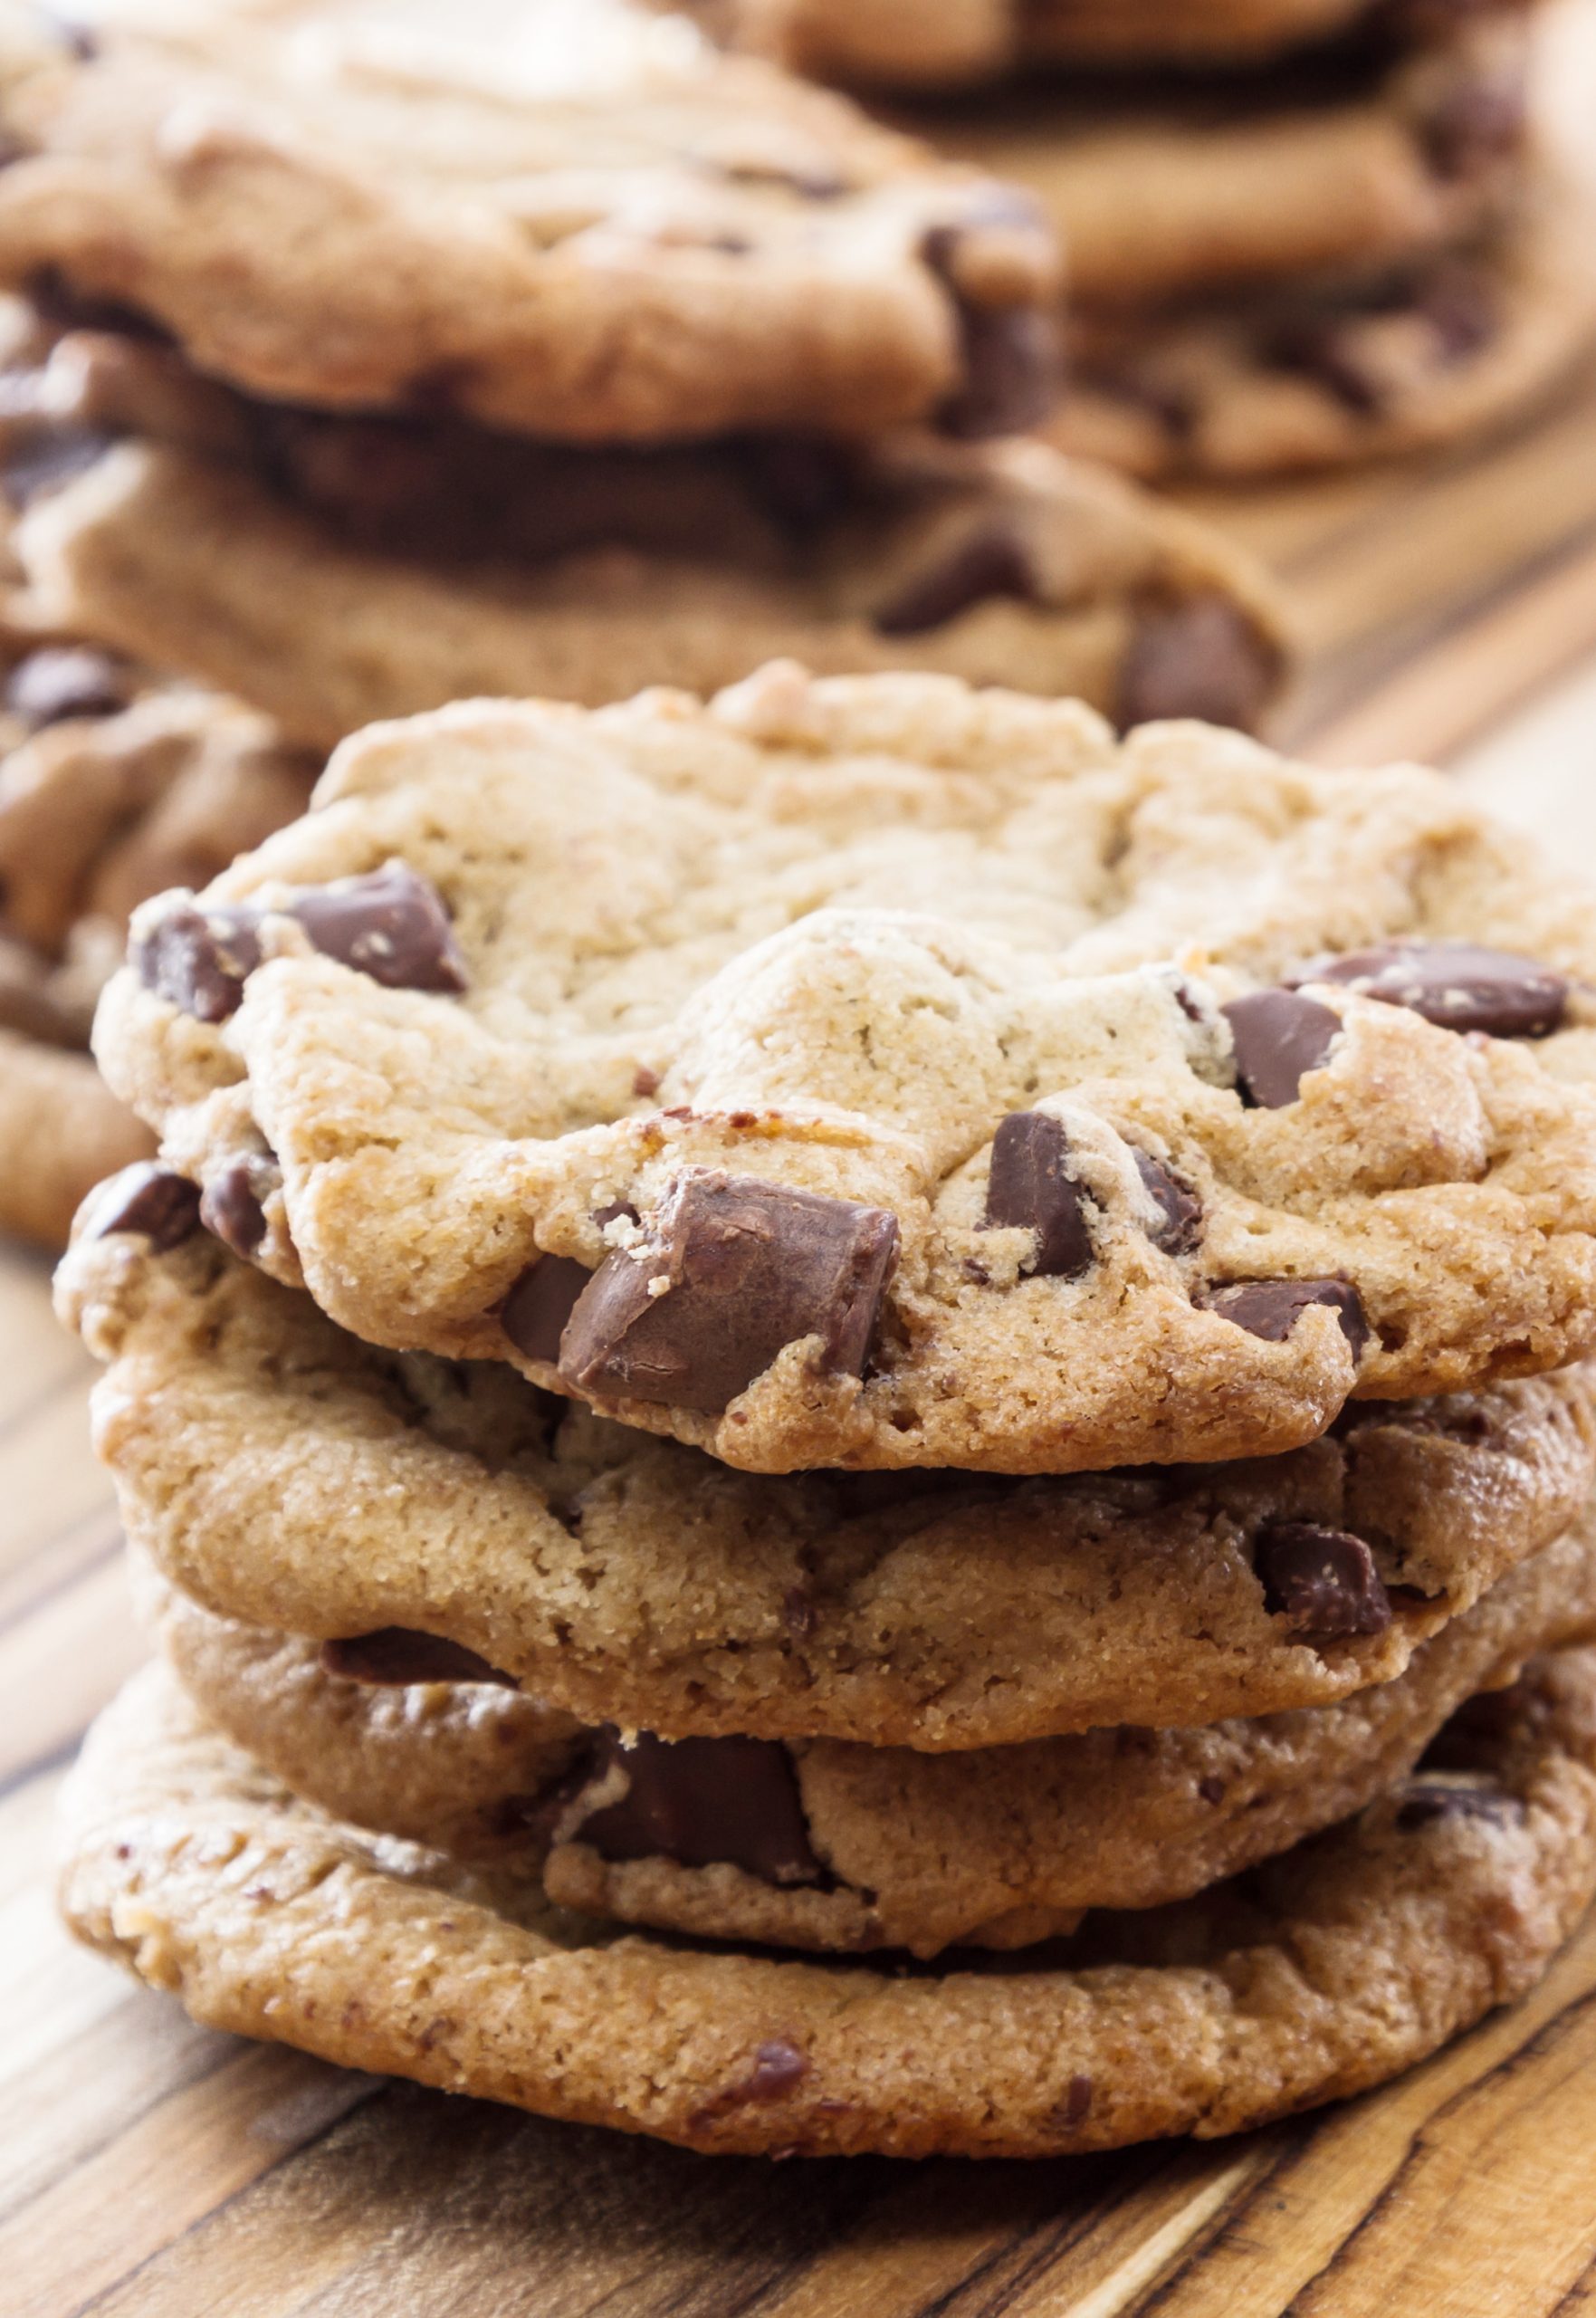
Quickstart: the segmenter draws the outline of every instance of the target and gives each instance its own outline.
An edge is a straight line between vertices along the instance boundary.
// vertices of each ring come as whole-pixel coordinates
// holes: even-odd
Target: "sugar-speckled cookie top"
[[[1179,1730],[1118,1727],[1020,1746],[938,1755],[825,1739],[788,1745],[732,1736],[679,1743],[588,1729],[502,1683],[446,1679],[447,1647],[414,1635],[328,1646],[213,1615],[167,1584],[140,1557],[139,1592],[167,1659],[205,1718],[330,1815],[542,1881],[551,1899],[586,1912],[698,1934],[820,1949],[905,1949],[923,1958],[957,1943],[1014,1949],[1073,1929],[1084,1910],[1165,1904],[1244,1869],[1365,1806],[1408,1776],[1443,1723],[1477,1691],[1509,1681],[1531,1652],[1591,1638],[1596,1615],[1596,1526],[1589,1520],[1505,1576],[1475,1608],[1420,1648],[1404,1674],[1331,1706]]]
[[[1383,2082],[1538,1979],[1596,1891],[1596,1669],[1579,1652],[1541,1662],[1531,1679],[1448,1732],[1448,1772],[1420,1777],[1340,1827],[1238,1881],[1166,1911],[1102,1917],[1064,1949],[919,1972],[775,1958],[631,1935],[548,1906],[535,1886],[475,1875],[439,1854],[368,1837],[309,1808],[208,1729],[154,1669],[137,1680],[95,1729],[63,1798],[62,1902],[70,1928],[213,2026],[274,2039],[345,2064],[716,2150],[1039,2156],[1177,2133],[1223,2134]]]
[[[0,115],[9,158],[0,195],[0,276],[15,286],[48,268],[78,293],[126,302],[169,328],[199,365],[269,396],[346,407],[444,407],[513,428],[583,440],[650,440],[783,423],[856,431],[935,414],[957,432],[1004,431],[1037,417],[1054,386],[1054,247],[1027,201],[868,122],[848,104],[752,60],[721,57],[687,20],[600,0],[261,0],[234,7],[121,6],[117,25],[81,39],[18,0],[0,19]]]
[[[1148,726],[1122,745],[1090,712],[923,676],[813,681],[779,664],[709,704],[661,694],[590,715],[546,704],[465,705],[358,736],[334,758],[311,813],[193,899],[151,904],[99,1016],[96,1048],[110,1082],[161,1131],[171,1163],[221,1197],[245,1182],[253,1203],[234,1242],[367,1340],[492,1360],[754,1471],[826,1464],[1043,1471],[1275,1452],[1321,1432],[1350,1396],[1395,1398],[1553,1367],[1582,1352],[1596,1325],[1596,1099],[1590,898],[1430,774],[1317,772],[1199,725]]]
[[[953,1752],[1123,1722],[1170,1727],[1329,1702],[1400,1674],[1417,1646],[1578,1518],[1590,1493],[1596,1446],[1588,1371],[1516,1382],[1441,1401],[1356,1412],[1332,1435],[1281,1458],[1166,1471],[1019,1481],[948,1475],[751,1477],[550,1399],[502,1367],[377,1353],[336,1330],[304,1296],[267,1280],[196,1227],[234,1228],[239,1206],[150,1168],[108,1185],[88,1206],[59,1280],[60,1309],[110,1369],[94,1399],[96,1447],[111,1469],[127,1528],[171,1580],[216,1613],[316,1638],[349,1639],[395,1628],[465,1648],[551,1706],[675,1737],[835,1738]]]

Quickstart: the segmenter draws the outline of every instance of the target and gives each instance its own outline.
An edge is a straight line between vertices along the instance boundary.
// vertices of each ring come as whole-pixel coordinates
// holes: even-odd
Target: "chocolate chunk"
[[[1026,548],[1010,532],[994,525],[970,533],[941,560],[910,580],[890,602],[874,615],[874,626],[883,636],[908,636],[935,629],[975,605],[1000,596],[1035,602],[1037,593],[1036,575]]]
[[[1392,1622],[1390,1600],[1366,1542],[1351,1533],[1301,1521],[1284,1520],[1270,1523],[1260,1532],[1255,1545],[1255,1564],[1270,1613],[1285,1616],[1295,1633],[1321,1639],[1383,1633]]]
[[[1094,2093],[1094,2080],[1089,2075],[1077,2073],[1071,2076],[1062,2100],[1055,2105],[1051,2122],[1066,2130],[1077,2127],[1084,2122],[1091,2109]]]
[[[62,426],[43,431],[14,447],[0,472],[0,490],[13,507],[20,511],[53,490],[60,489],[93,467],[111,446],[112,437],[97,430]]]
[[[1147,1153],[1136,1149],[1132,1154],[1143,1185],[1160,1212],[1161,1220],[1149,1235],[1160,1249],[1170,1254],[1188,1253],[1201,1238],[1202,1208],[1197,1195],[1171,1169]]]
[[[1324,1305],[1333,1308],[1356,1362],[1368,1340],[1369,1328],[1356,1288],[1347,1280],[1333,1278],[1281,1279],[1233,1282],[1215,1289],[1209,1298],[1209,1309],[1265,1341],[1280,1342],[1288,1337],[1301,1312],[1311,1306]]]
[[[1407,1789],[1395,1815],[1395,1825],[1405,1832],[1445,1818],[1472,1818],[1497,1825],[1522,1815],[1522,1803],[1499,1788],[1466,1785],[1421,1774]]]
[[[468,988],[468,977],[441,899],[434,886],[400,861],[373,873],[295,892],[288,906],[317,950],[389,988],[458,993]]]
[[[855,457],[847,446],[811,436],[788,435],[750,438],[740,446],[740,455],[750,489],[782,532],[798,542],[807,542],[846,511],[855,497]]]
[[[746,2075],[719,2092],[689,2116],[690,2127],[703,2128],[731,2112],[750,2105],[760,2105],[777,2101],[808,2075],[811,2064],[804,2051],[788,2036],[776,2036],[761,2042],[756,2049],[752,2066]],[[843,2112],[847,2103],[817,2102],[817,2112]]]
[[[1190,717],[1247,731],[1255,727],[1276,686],[1282,666],[1280,654],[1237,606],[1219,595],[1198,595],[1174,604],[1148,601],[1139,611],[1119,675],[1114,720],[1122,730],[1157,719]]]
[[[1448,91],[1429,113],[1421,127],[1423,145],[1431,168],[1443,178],[1454,181],[1481,173],[1516,152],[1523,141],[1527,116],[1525,91],[1522,78],[1501,76],[1463,81]]]
[[[223,1169],[208,1182],[199,1202],[199,1218],[205,1229],[244,1258],[252,1256],[266,1234],[267,1221],[256,1182],[261,1173],[273,1170],[271,1163],[244,1157]]]
[[[1056,402],[1063,380],[1063,359],[1058,330],[1052,315],[1031,307],[980,307],[962,299],[958,300],[964,379],[960,390],[942,403],[936,418],[945,433],[961,439],[979,439],[1023,432],[1043,421]]]
[[[1062,1123],[1046,1114],[1022,1111],[1005,1117],[995,1133],[984,1219],[985,1228],[1027,1228],[1036,1234],[1036,1253],[1028,1269],[1037,1276],[1072,1278],[1089,1269],[1094,1258],[1084,1193],[1064,1171],[1068,1142]]]
[[[614,1250],[589,1279],[566,1326],[559,1374],[580,1391],[718,1413],[768,1367],[786,1345],[811,1335],[822,1337],[822,1364],[828,1372],[861,1375],[898,1249],[898,1226],[890,1212],[755,1180],[704,1172],[686,1174],[672,1187],[640,1251]]]
[[[127,705],[135,689],[130,671],[109,654],[84,647],[50,647],[32,652],[12,670],[5,685],[5,705],[33,731],[69,718],[109,716]]]
[[[1394,943],[1317,959],[1289,978],[1288,988],[1325,982],[1348,986],[1364,996],[1411,1010],[1436,1025],[1461,1031],[1482,1031],[1502,1037],[1546,1035],[1560,1026],[1571,988],[1567,978],[1525,957],[1463,942]]]
[[[511,1342],[530,1359],[553,1365],[559,1360],[560,1338],[574,1305],[593,1275],[587,1267],[571,1259],[543,1254],[522,1272],[506,1297],[500,1314],[502,1325]]]
[[[1199,1779],[1197,1789],[1199,1798],[1211,1806],[1216,1806],[1223,1801],[1227,1791],[1227,1783],[1223,1778],[1214,1775],[1208,1775]]]
[[[1339,1017],[1329,1008],[1290,991],[1271,989],[1251,993],[1224,1005],[1220,1011],[1230,1028],[1239,1090],[1248,1106],[1270,1108],[1286,1106],[1298,1099],[1302,1077],[1324,1066],[1343,1027]]]
[[[258,913],[254,907],[181,904],[167,911],[149,931],[133,941],[130,958],[146,987],[186,1013],[209,1024],[219,1023],[235,1011],[241,1001],[244,979],[259,963]]]
[[[185,1177],[151,1162],[132,1164],[100,1183],[85,1202],[81,1212],[81,1237],[94,1240],[122,1232],[142,1235],[155,1252],[166,1252],[187,1240],[200,1226],[200,1188]]]
[[[673,1744],[645,1732],[626,1747],[615,1729],[607,1726],[596,1776],[604,1777],[618,1765],[629,1780],[626,1795],[580,1821],[569,1838],[588,1844],[611,1863],[661,1856],[690,1868],[728,1862],[773,1885],[811,1884],[823,1880],[823,1871],[811,1848],[795,1769],[787,1748],[776,1742],[739,1737],[684,1738]]]
[[[1437,351],[1444,365],[1455,364],[1483,350],[1496,336],[1499,324],[1498,307],[1493,286],[1481,274],[1464,265],[1441,268],[1426,284],[1416,308],[1433,332]]]
[[[388,1627],[356,1636],[322,1643],[320,1656],[325,1672],[377,1687],[440,1682],[483,1682],[513,1689],[519,1687],[514,1677],[497,1669],[473,1651],[451,1641],[401,1627]]]

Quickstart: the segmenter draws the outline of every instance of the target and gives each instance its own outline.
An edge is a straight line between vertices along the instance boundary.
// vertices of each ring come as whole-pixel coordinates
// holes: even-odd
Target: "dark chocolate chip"
[[[1259,1534],[1255,1546],[1255,1564],[1270,1613],[1285,1616],[1294,1632],[1318,1639],[1382,1633],[1391,1623],[1391,1603],[1367,1544],[1353,1534],[1305,1522],[1286,1520],[1270,1523]]]
[[[361,972],[385,987],[454,993],[468,988],[468,976],[437,889],[400,861],[373,873],[295,892],[288,907],[318,951]]]
[[[263,1164],[246,1157],[232,1164],[217,1173],[205,1186],[199,1202],[199,1218],[205,1229],[241,1256],[250,1258],[266,1235],[267,1221],[256,1182]]]
[[[1094,2093],[1094,2082],[1089,2075],[1078,2073],[1071,2076],[1063,2099],[1055,2106],[1054,2122],[1066,2129],[1073,2129],[1084,2122],[1091,2109]]]
[[[377,1687],[439,1682],[483,1682],[513,1689],[518,1687],[515,1678],[497,1669],[473,1651],[454,1642],[401,1627],[388,1627],[356,1636],[324,1642],[320,1659],[326,1672]]]
[[[862,1375],[898,1247],[897,1220],[887,1211],[751,1179],[700,1172],[683,1176],[670,1191],[640,1251],[614,1250],[590,1279],[567,1324],[559,1365],[561,1375],[581,1391],[718,1413],[765,1371],[787,1344],[816,1334],[822,1338],[822,1362],[827,1372]]]
[[[1343,1027],[1340,1018],[1332,1010],[1293,991],[1272,989],[1251,993],[1224,1005],[1220,1011],[1230,1028],[1238,1087],[1245,1102],[1254,1106],[1275,1108],[1287,1106],[1298,1100],[1302,1077],[1324,1066]]]
[[[1464,942],[1392,943],[1317,959],[1289,978],[1288,987],[1326,982],[1348,986],[1361,994],[1416,1011],[1431,1023],[1460,1031],[1482,1031],[1501,1037],[1545,1035],[1560,1026],[1571,988],[1567,978],[1526,957]]]
[[[109,654],[86,647],[47,647],[31,653],[10,672],[4,694],[7,708],[34,731],[68,718],[109,716],[128,705],[135,688],[130,670]]]
[[[878,633],[888,636],[916,635],[940,627],[971,607],[1000,596],[1035,602],[1037,595],[1036,574],[1026,547],[1008,529],[991,525],[968,534],[951,552],[927,570],[914,576],[874,618]]]
[[[1227,1791],[1226,1780],[1217,1776],[1208,1775],[1199,1781],[1197,1790],[1200,1799],[1215,1807],[1223,1801]]]
[[[528,1358],[553,1365],[559,1359],[560,1337],[574,1305],[594,1274],[576,1260],[543,1254],[522,1272],[505,1298],[500,1317],[506,1336]]]
[[[688,2122],[693,2128],[707,2126],[729,2112],[749,2105],[760,2105],[776,2102],[809,2074],[811,2064],[800,2047],[787,2036],[778,2036],[762,2041],[755,2050],[753,2064],[746,2075],[715,2094],[690,2115]],[[820,2102],[816,2110],[842,2113],[847,2103]]]
[[[13,507],[21,511],[50,492],[63,487],[96,465],[111,446],[111,436],[91,429],[62,426],[44,431],[14,447],[0,472],[0,489]]]
[[[964,378],[962,387],[943,403],[936,417],[942,431],[961,440],[981,439],[1023,432],[1045,420],[1057,400],[1063,379],[1063,359],[1058,329],[1052,315],[1031,307],[984,307],[960,300],[959,305]]]
[[[1485,1788],[1425,1777],[1421,1773],[1405,1792],[1396,1813],[1395,1825],[1405,1832],[1444,1819],[1475,1819],[1499,1825],[1523,1814],[1519,1800],[1498,1788]]]
[[[1503,76],[1463,81],[1448,92],[1428,114],[1420,131],[1429,165],[1441,177],[1454,181],[1480,173],[1517,151],[1523,140],[1527,119],[1526,93],[1522,79]]]
[[[1160,719],[1188,717],[1245,730],[1255,728],[1276,689],[1282,668],[1281,655],[1234,603],[1219,595],[1197,595],[1175,604],[1150,602],[1139,610],[1119,675],[1114,717],[1121,729]]]
[[[244,980],[259,963],[258,912],[252,906],[179,905],[167,911],[148,932],[134,939],[130,958],[146,987],[184,1012],[207,1023],[217,1024],[234,1012],[241,1002]]]
[[[617,1731],[606,1727],[607,1749],[596,1769],[599,1777],[620,1767],[629,1781],[626,1796],[582,1820],[570,1834],[612,1863],[661,1856],[690,1868],[728,1862],[773,1885],[809,1884],[823,1880],[823,1871],[810,1845],[795,1767],[787,1748],[777,1742],[740,1737],[684,1738],[673,1744],[645,1732],[626,1746]]]
[[[129,1165],[99,1185],[83,1206],[81,1236],[97,1240],[116,1233],[136,1233],[147,1239],[155,1252],[165,1252],[186,1241],[200,1226],[200,1187],[185,1177],[149,1161]]]
[[[1143,1185],[1160,1213],[1161,1220],[1149,1235],[1160,1249],[1171,1255],[1190,1252],[1201,1238],[1202,1208],[1198,1196],[1169,1167],[1148,1154],[1138,1149],[1132,1154]]]
[[[1333,1278],[1279,1279],[1232,1282],[1211,1291],[1208,1307],[1221,1317],[1265,1341],[1285,1341],[1303,1310],[1322,1304],[1333,1308],[1356,1362],[1368,1340],[1369,1328],[1356,1288],[1347,1280]]]
[[[984,1221],[988,1228],[1027,1228],[1036,1234],[1036,1252],[1028,1269],[1038,1276],[1072,1278],[1089,1269],[1094,1257],[1084,1193],[1064,1170],[1068,1145],[1063,1124],[1046,1113],[1024,1112],[1011,1114],[1001,1122],[994,1137]]]

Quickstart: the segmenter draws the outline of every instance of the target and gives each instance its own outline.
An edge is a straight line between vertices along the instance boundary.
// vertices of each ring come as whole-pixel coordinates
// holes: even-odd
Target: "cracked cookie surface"
[[[467,704],[356,737],[335,756],[311,811],[194,900],[172,895],[135,919],[134,963],[109,987],[96,1044],[110,1084],[160,1131],[169,1162],[207,1187],[247,1171],[262,1213],[249,1252],[366,1340],[491,1360],[749,1470],[938,1465],[1025,1473],[1273,1453],[1321,1433],[1349,1397],[1396,1399],[1561,1365],[1589,1342],[1596,1292],[1596,1088],[1589,1080],[1595,953],[1586,892],[1423,771],[1318,772],[1194,724],[1149,725],[1121,745],[1087,710],[918,676],[812,680],[778,664],[707,704],[667,693],[591,714],[549,704]],[[1472,994],[1462,1010],[1362,987],[1337,962],[1389,948],[1442,992],[1457,972]],[[349,947],[392,907],[406,923],[379,970]],[[1510,996],[1550,975],[1556,999],[1526,1028]]]

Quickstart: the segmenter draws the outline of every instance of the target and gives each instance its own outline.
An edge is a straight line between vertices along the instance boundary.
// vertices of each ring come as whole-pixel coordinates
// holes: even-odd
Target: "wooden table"
[[[1170,2145],[1041,2166],[712,2160],[341,2073],[310,2058],[211,2035],[68,1942],[53,1916],[47,1861],[52,1799],[86,1721],[142,1653],[126,1606],[110,1490],[85,1447],[86,1358],[53,1324],[43,1260],[0,1251],[0,2311],[16,2318],[1543,2318],[1596,2307],[1596,1919],[1534,1995],[1394,2087],[1335,2111],[1216,2146]],[[1596,865],[1596,367],[1534,425],[1488,453],[1225,503],[1226,515],[1291,579],[1314,665],[1286,721],[1286,738],[1333,763],[1406,752],[1450,758],[1471,790]]]

